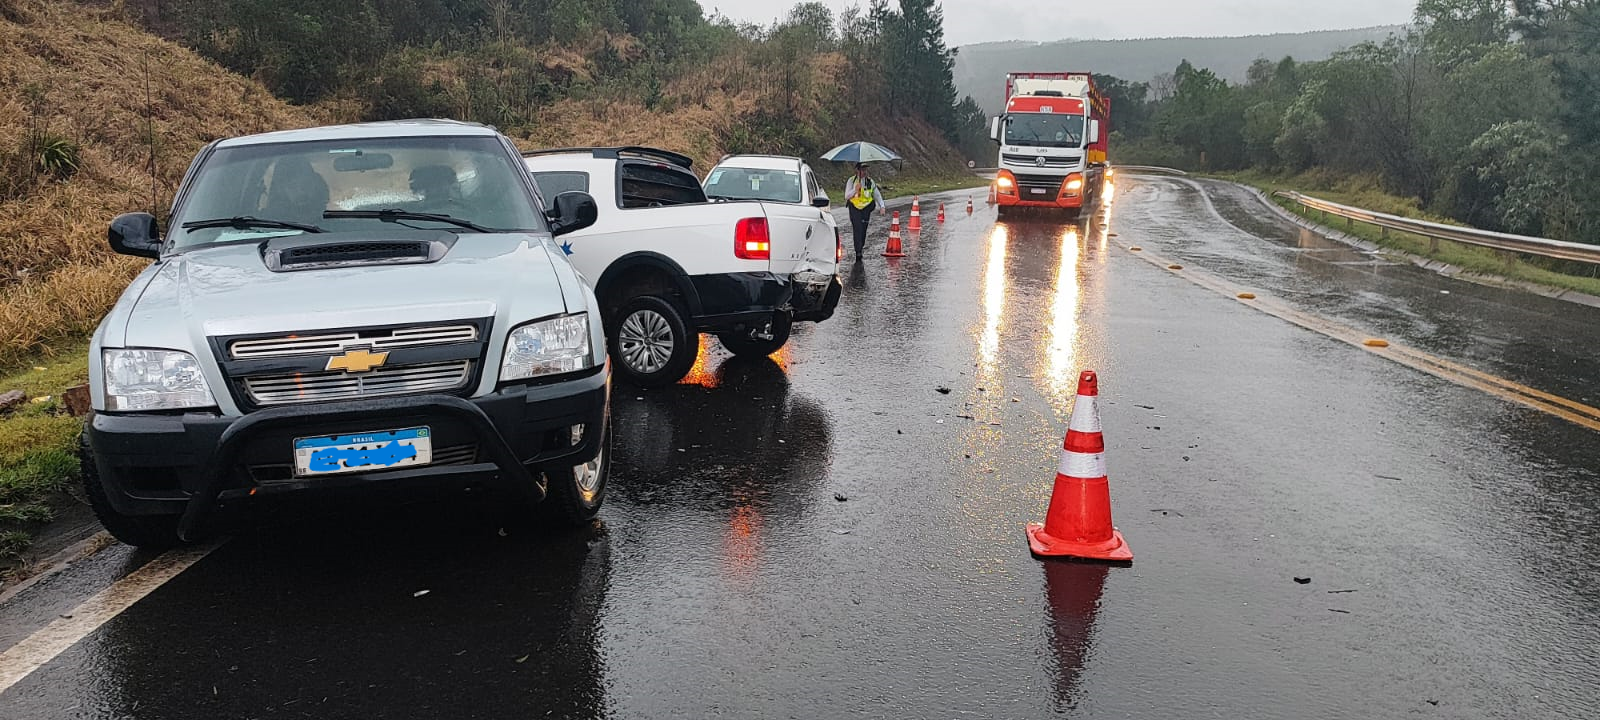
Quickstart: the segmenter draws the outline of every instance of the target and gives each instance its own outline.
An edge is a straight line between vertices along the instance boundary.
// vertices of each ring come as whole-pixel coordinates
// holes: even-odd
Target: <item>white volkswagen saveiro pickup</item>
[[[740,356],[766,356],[786,344],[793,322],[819,322],[831,317],[843,290],[837,272],[843,249],[834,218],[826,209],[826,196],[800,174],[767,169],[775,202],[729,193],[725,201],[711,202],[686,156],[649,148],[577,148],[524,152],[525,164],[546,204],[553,207],[564,193],[588,193],[599,208],[594,225],[562,236],[559,244],[574,267],[591,283],[600,302],[609,349],[617,374],[641,386],[674,384],[688,373],[699,353],[698,333],[714,333],[726,349]],[[811,202],[794,202],[808,182],[814,189]]]

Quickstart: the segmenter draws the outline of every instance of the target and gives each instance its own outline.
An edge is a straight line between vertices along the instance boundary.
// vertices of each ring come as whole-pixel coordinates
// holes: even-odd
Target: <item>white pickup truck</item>
[[[571,148],[524,152],[524,162],[547,206],[556,207],[556,198],[569,191],[591,194],[600,211],[592,226],[563,235],[560,244],[571,263],[593,288],[600,302],[609,349],[619,376],[641,386],[668,385],[683,379],[699,355],[698,333],[712,333],[735,355],[766,356],[786,344],[793,322],[819,322],[832,316],[842,290],[837,271],[843,248],[833,218],[819,205],[791,202],[709,201],[686,156],[649,148]]]

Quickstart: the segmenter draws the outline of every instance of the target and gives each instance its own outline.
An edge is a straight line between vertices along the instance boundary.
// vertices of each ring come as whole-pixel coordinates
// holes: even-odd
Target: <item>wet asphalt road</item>
[[[845,302],[830,322],[799,328],[791,345],[768,363],[729,360],[714,341],[686,384],[649,393],[618,385],[613,399],[619,442],[603,522],[576,537],[498,532],[491,500],[425,498],[290,510],[233,539],[0,696],[1,718],[1039,717],[1328,718],[1361,717],[1518,718],[1593,717],[1600,704],[1599,449],[1594,432],[1385,360],[1254,310],[1128,252],[1131,244],[1287,298],[1301,307],[1579,401],[1600,397],[1592,354],[1599,310],[1455,281],[1308,239],[1227,186],[1157,178],[1122,178],[1106,223],[996,222],[981,201],[970,219],[953,196],[949,221],[906,240],[909,257],[891,263],[873,252],[849,272]],[[1041,562],[1029,557],[1022,524],[1042,519],[1079,370],[1099,370],[1114,516],[1137,556],[1131,568]],[[47,620],[85,581],[69,572],[0,608],[6,646]],[[84,564],[87,577],[136,564],[141,559],[117,547]]]

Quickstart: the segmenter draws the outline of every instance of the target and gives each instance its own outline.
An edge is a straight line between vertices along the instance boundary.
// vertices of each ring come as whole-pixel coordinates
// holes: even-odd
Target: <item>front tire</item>
[[[544,474],[547,486],[547,496],[539,508],[539,515],[548,525],[558,528],[574,528],[594,520],[603,502],[610,473],[612,434],[609,421],[603,430],[599,451],[594,459],[586,463],[570,467],[546,468]]]
[[[699,353],[698,335],[690,330],[683,314],[675,303],[657,296],[641,296],[630,299],[616,312],[609,338],[609,349],[619,374],[629,382],[642,387],[659,387],[673,384],[682,379],[693,365]]]
[[[790,338],[793,321],[791,314],[774,312],[770,325],[766,329],[766,333],[769,337],[763,338],[757,335],[758,330],[729,331],[716,335],[723,347],[738,357],[755,358],[768,356],[782,348]]]
[[[80,437],[79,450],[80,472],[88,500],[93,512],[104,528],[116,539],[128,545],[143,549],[164,550],[181,544],[177,531],[180,515],[128,515],[118,512],[111,504],[86,434]]]

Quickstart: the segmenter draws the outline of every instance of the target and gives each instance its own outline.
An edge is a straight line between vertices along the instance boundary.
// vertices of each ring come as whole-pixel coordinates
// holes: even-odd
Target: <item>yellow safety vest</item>
[[[852,205],[858,209],[864,209],[875,200],[875,183],[869,179],[864,182],[858,182],[856,192],[849,200]]]

